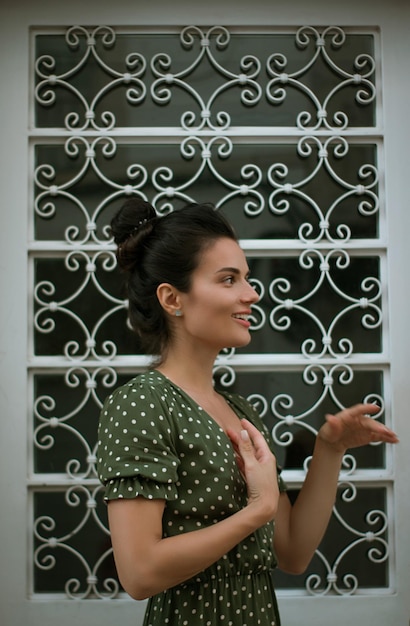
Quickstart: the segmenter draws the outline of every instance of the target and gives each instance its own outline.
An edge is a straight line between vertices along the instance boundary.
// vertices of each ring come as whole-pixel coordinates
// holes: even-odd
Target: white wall
[[[385,125],[386,195],[388,218],[390,275],[389,279],[393,412],[401,442],[397,449],[396,515],[397,541],[397,593],[395,597],[354,598],[314,599],[297,599],[280,601],[284,626],[305,624],[330,623],[339,626],[349,621],[362,626],[408,626],[410,614],[410,551],[409,528],[410,427],[408,402],[410,346],[409,334],[410,306],[409,251],[410,217],[409,164],[410,126],[409,119],[410,3],[399,0],[347,0],[337,3],[327,0],[302,0],[287,3],[274,0],[208,0],[203,2],[158,0],[154,2],[122,0],[107,2],[103,0],[10,0],[0,10],[0,112],[1,116],[0,167],[1,206],[0,211],[0,493],[0,547],[1,551],[0,620],[4,626],[87,624],[136,624],[142,609],[132,602],[31,602],[26,598],[27,508],[26,502],[27,448],[26,332],[27,328],[26,216],[29,209],[27,147],[29,66],[29,27],[33,25],[110,24],[114,25],[167,23],[172,24],[295,24],[380,25],[382,34]]]

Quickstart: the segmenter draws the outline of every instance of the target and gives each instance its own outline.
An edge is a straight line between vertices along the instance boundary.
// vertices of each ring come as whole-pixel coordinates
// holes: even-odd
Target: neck
[[[200,393],[213,392],[213,367],[215,356],[200,359],[197,355],[187,355],[170,351],[164,359],[157,369],[174,383],[189,393]]]

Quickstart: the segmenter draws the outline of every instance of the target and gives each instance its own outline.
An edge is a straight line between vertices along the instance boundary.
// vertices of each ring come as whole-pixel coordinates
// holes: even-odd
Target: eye
[[[223,280],[224,283],[231,285],[234,283],[235,279],[233,275],[232,275],[225,277]]]

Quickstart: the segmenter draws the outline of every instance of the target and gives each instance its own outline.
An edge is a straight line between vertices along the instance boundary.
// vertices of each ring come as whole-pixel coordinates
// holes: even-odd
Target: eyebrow
[[[239,269],[234,267],[224,267],[216,271],[216,274],[221,273],[226,273],[224,272],[232,273],[236,275],[240,275],[241,273]],[[250,271],[249,268],[246,274],[247,278],[250,274]]]

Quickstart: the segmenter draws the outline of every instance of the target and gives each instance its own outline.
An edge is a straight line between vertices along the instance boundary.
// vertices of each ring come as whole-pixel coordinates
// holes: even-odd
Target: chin
[[[232,348],[239,348],[247,346],[251,341],[251,337],[249,334],[248,338],[244,339],[240,341],[235,342],[235,343],[230,345],[229,347]]]

